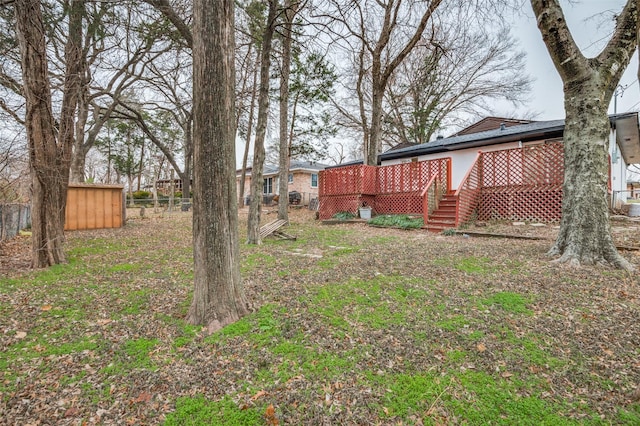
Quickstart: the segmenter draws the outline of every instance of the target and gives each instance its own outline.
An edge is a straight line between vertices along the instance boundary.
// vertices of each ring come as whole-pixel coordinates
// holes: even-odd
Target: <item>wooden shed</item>
[[[65,230],[81,230],[111,228],[118,228],[124,226],[125,218],[123,185],[107,185],[70,183],[68,189],[68,195],[65,216]]]

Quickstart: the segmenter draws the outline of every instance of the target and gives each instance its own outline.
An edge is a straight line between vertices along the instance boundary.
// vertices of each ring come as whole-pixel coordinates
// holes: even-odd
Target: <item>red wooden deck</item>
[[[501,151],[479,152],[478,157],[455,193],[455,227],[465,222],[475,214],[478,220],[516,220],[550,222],[559,221],[561,216],[562,184],[564,173],[563,146],[561,142],[554,142]],[[440,186],[439,197],[449,194],[451,189],[451,158],[440,159],[378,167],[361,165],[333,168],[320,172],[319,186],[320,198],[320,219],[328,219],[338,212],[350,212],[356,215],[358,207],[365,205],[373,208],[374,214],[424,214],[426,224],[434,210],[433,192],[427,187],[435,182]]]

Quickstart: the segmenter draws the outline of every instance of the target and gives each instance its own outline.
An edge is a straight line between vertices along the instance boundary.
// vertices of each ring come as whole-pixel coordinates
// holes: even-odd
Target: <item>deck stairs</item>
[[[427,222],[422,228],[433,232],[439,232],[449,228],[456,228],[456,217],[457,197],[452,193],[447,193],[440,201],[438,207],[429,217]]]

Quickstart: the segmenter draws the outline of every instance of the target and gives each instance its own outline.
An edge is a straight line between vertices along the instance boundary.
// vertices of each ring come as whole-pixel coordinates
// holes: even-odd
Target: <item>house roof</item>
[[[411,147],[404,148],[381,154],[379,160],[388,160],[456,150],[517,141],[526,141],[547,138],[554,138],[562,136],[564,128],[564,120],[553,120],[551,121],[542,121],[508,127],[467,134],[440,139]]]
[[[289,172],[300,171],[305,171],[313,173],[322,170],[330,166],[326,165],[326,164],[308,161],[293,161],[290,163]],[[276,175],[279,173],[279,165],[271,165],[265,164],[263,167],[263,176]],[[246,176],[250,176],[252,168],[247,166],[246,172]],[[238,177],[241,173],[242,169],[235,170]]]
[[[519,141],[525,142],[546,139],[550,139],[562,137],[565,123],[565,119],[561,120],[540,121],[479,132],[439,139],[427,143],[383,153],[379,157],[379,161],[390,160],[470,148],[480,148],[484,146]],[[617,130],[617,141],[626,164],[633,164],[640,163],[640,130],[638,126],[638,112],[619,114],[610,116],[610,122]]]
[[[534,120],[529,120],[489,116],[491,117],[486,117],[457,132],[450,136],[458,136],[491,130],[498,129],[503,125],[506,127],[532,123]]]

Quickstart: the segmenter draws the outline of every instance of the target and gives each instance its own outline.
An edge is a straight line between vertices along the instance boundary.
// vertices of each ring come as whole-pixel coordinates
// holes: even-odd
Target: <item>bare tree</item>
[[[258,92],[258,74],[260,69],[261,47],[261,39],[264,32],[264,3],[254,0],[237,8],[238,12],[244,12],[238,15],[243,19],[241,23],[236,23],[237,30],[236,35],[237,39],[243,37],[246,50],[240,59],[239,82],[241,88],[239,92],[236,125],[239,136],[244,137],[245,141],[242,160],[238,194],[240,205],[244,205],[245,187],[249,157],[250,144],[253,133],[255,119],[256,103]]]
[[[548,253],[553,256],[559,256],[558,261],[576,265],[606,262],[619,268],[630,270],[634,267],[619,254],[612,239],[609,219],[607,195],[608,179],[608,141],[609,123],[607,112],[610,101],[624,71],[627,67],[637,44],[638,0],[628,0],[624,8],[616,18],[616,25],[613,35],[601,53],[593,58],[586,58],[577,46],[567,25],[561,6],[557,0],[531,0],[541,34],[556,68],[563,82],[565,103],[564,156],[565,170],[561,225],[557,240]]]
[[[26,111],[25,122],[27,133],[32,184],[32,267],[45,267],[67,261],[63,250],[64,232],[64,219],[69,173],[69,169],[74,133],[74,121],[80,84],[79,77],[79,62],[81,49],[83,0],[71,0],[69,11],[69,34],[65,49],[66,68],[61,115],[58,130],[53,116],[44,27],[40,2],[35,0],[15,2],[16,30],[20,47],[24,96],[26,101]]]
[[[203,324],[212,332],[237,320],[249,312],[241,280],[239,264],[238,219],[235,177],[235,171],[234,52],[234,0],[195,0],[194,5],[193,54],[194,105],[194,227],[194,295],[187,319],[191,324]]]
[[[385,131],[383,141],[390,146],[400,143],[428,143],[434,134],[448,123],[453,123],[460,114],[476,116],[482,113],[493,112],[491,101],[505,100],[517,105],[523,102],[530,88],[530,78],[525,72],[524,52],[516,52],[512,46],[516,44],[506,28],[495,32],[470,28],[465,21],[446,29],[434,28],[430,43],[419,44],[412,53],[399,67],[390,80],[385,95],[383,127]]]
[[[247,243],[252,244],[261,244],[259,229],[263,184],[263,166],[265,155],[265,150],[264,143],[266,135],[269,105],[269,77],[271,61],[272,40],[276,24],[276,17],[278,0],[268,0],[268,12],[267,21],[262,39],[261,53],[260,86],[258,100],[258,112],[256,134],[254,145],[254,151],[251,175],[251,199],[249,209],[247,239]]]
[[[427,26],[443,0],[432,0],[424,2],[412,0],[354,0],[350,1],[330,0],[335,12],[331,17],[341,28],[345,36],[352,40],[357,71],[355,86],[359,105],[359,121],[362,126],[364,159],[365,164],[376,164],[378,155],[381,150],[381,140],[383,112],[382,108],[386,87],[392,75],[420,41]],[[370,113],[366,112],[370,104]]]
[[[278,204],[278,218],[284,220],[288,220],[288,178],[290,161],[289,148],[290,143],[289,138],[289,81],[291,65],[292,28],[294,19],[300,6],[300,2],[295,0],[284,0],[283,20],[281,33],[282,39],[282,48],[280,80],[279,143],[279,192],[280,196]]]

